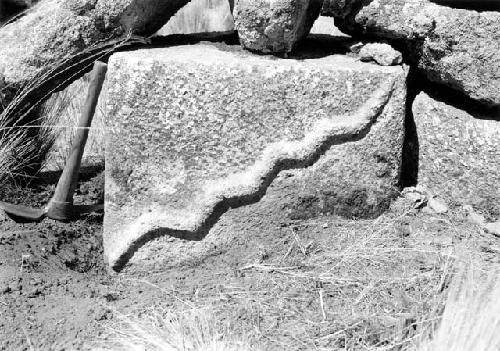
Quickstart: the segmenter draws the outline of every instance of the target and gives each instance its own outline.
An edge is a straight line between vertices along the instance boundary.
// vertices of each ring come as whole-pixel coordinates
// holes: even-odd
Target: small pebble
[[[398,65],[402,63],[402,57],[401,53],[392,48],[390,45],[382,43],[371,43],[367,44],[360,49],[359,54],[361,61],[374,61],[380,65],[385,66],[389,66]]]
[[[475,212],[472,206],[468,205],[466,205],[462,207],[467,213],[467,218],[470,223],[477,224],[477,225],[484,226],[486,221],[484,216],[481,215]]]
[[[413,203],[415,208],[420,208],[424,206],[427,201],[426,196],[417,192],[408,192],[404,195],[406,199],[407,199]]]
[[[4,285],[0,286],[0,294],[6,294],[10,292],[11,290],[10,286],[8,285]]]
[[[444,201],[438,198],[434,197],[428,200],[428,207],[438,214],[443,214],[447,212],[448,212],[448,207]]]
[[[350,51],[356,54],[359,54],[360,50],[362,49],[365,44],[361,42],[359,42],[350,46]]]

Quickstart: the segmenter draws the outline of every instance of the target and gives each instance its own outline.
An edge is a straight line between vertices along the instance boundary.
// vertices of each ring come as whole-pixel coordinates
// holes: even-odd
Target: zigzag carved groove
[[[352,115],[345,116],[340,123],[327,118],[316,122],[309,132],[300,140],[275,142],[266,147],[259,159],[244,172],[232,175],[206,186],[205,196],[201,200],[203,204],[203,211],[188,218],[184,217],[182,226],[174,224],[174,220],[177,216],[157,212],[149,213],[140,217],[130,226],[124,230],[123,235],[124,240],[115,245],[107,258],[111,267],[118,271],[122,269],[137,250],[147,242],[155,238],[166,235],[186,240],[198,241],[204,238],[219,219],[227,210],[257,202],[263,197],[268,187],[281,171],[308,167],[315,163],[332,146],[360,140],[366,136],[392,96],[395,82],[391,81],[380,86],[361,108]]]

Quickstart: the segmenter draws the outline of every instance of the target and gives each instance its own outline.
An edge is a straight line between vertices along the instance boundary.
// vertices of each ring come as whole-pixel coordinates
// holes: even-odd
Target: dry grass
[[[494,268],[487,273],[469,263],[463,264],[454,279],[448,293],[448,297],[441,321],[436,333],[430,337],[430,341],[425,339],[418,351],[496,351],[500,349],[500,271]]]
[[[445,306],[448,286],[457,269],[463,247],[445,243],[456,233],[470,227],[456,227],[438,218],[427,219],[425,214],[410,211],[396,215],[393,211],[374,221],[361,221],[335,220],[328,224],[328,229],[324,229],[325,222],[321,220],[302,223],[300,227],[282,229],[290,231],[288,237],[281,243],[271,247],[262,247],[259,254],[239,267],[234,274],[221,272],[204,278],[208,283],[195,291],[189,288],[176,290],[176,294],[150,308],[159,310],[168,304],[173,312],[185,310],[186,302],[200,310],[209,309],[216,323],[224,323],[233,336],[244,335],[249,345],[259,345],[261,349],[282,350],[417,350],[438,325]],[[406,236],[401,223],[416,221],[411,236]],[[127,337],[127,331],[121,337]]]
[[[46,161],[47,154],[63,129],[70,130],[69,135],[74,132],[75,122],[79,116],[79,109],[86,96],[86,89],[81,90],[81,85],[72,90],[71,89],[55,95],[55,93],[90,69],[95,61],[101,59],[118,48],[132,43],[144,42],[144,39],[129,35],[123,39],[107,45],[96,44],[95,46],[87,48],[84,52],[63,59],[49,69],[40,73],[33,77],[17,92],[13,98],[0,114],[0,176],[0,184],[21,177],[32,177],[41,170]],[[35,101],[30,101],[29,96],[41,89],[44,95]],[[58,83],[45,90],[47,83],[52,81],[56,78]],[[2,87],[2,91],[10,87]],[[82,84],[87,84],[84,79]],[[66,77],[60,81],[60,77]]]
[[[13,124],[9,118],[0,118],[0,185],[8,180],[17,179],[20,177],[33,176],[32,170],[40,169],[43,165],[45,161],[45,156],[54,143],[57,134],[53,126],[56,122],[60,114],[66,107],[69,102],[67,95],[63,95],[60,99],[52,100],[40,107],[40,109],[33,112],[34,118],[30,119],[29,123],[22,125]]]
[[[60,101],[67,101],[59,112],[58,116],[54,120],[52,127],[53,131],[56,136],[53,147],[48,151],[44,169],[49,170],[59,170],[63,168],[74,137],[76,133],[76,127],[85,101],[86,95],[81,93],[87,91],[91,76],[87,74],[80,79],[76,81],[63,91],[55,94],[49,99],[49,103],[56,103]],[[87,165],[102,164],[104,161],[104,147],[105,125],[104,125],[106,110],[105,104],[107,91],[105,83],[101,92],[90,130],[83,157],[82,158],[82,165]]]
[[[244,351],[257,350],[250,346],[242,335],[236,337],[216,318],[210,310],[192,308],[184,311],[172,312],[155,311],[140,319],[132,319],[122,316],[122,328],[113,330],[113,335],[101,349],[107,350],[131,350],[166,351]]]
[[[281,336],[290,335],[287,342],[276,343],[276,338],[269,347],[255,346],[280,336],[271,334],[265,325],[265,316],[279,305],[282,315],[305,312],[287,308],[285,300],[291,297],[284,295],[273,295],[273,290],[261,291],[273,300],[267,303],[254,292],[250,297],[247,292],[225,286],[222,301],[211,300],[211,307],[197,308],[191,306],[186,310],[179,309],[175,312],[162,312],[158,309],[146,313],[147,317],[137,318],[122,317],[122,325],[117,329],[113,329],[104,349],[111,350],[245,350],[268,349],[291,350],[407,350],[430,351],[497,351],[500,347],[500,301],[500,275],[498,270],[487,273],[478,268],[472,268],[470,260],[458,260],[441,279],[443,284],[456,272],[447,293],[436,293],[435,299],[426,298],[427,308],[396,328],[387,326],[386,299],[376,295],[376,290],[384,287],[371,286],[360,294],[345,296],[334,311],[327,309],[325,299],[331,299],[331,294],[325,286],[317,288],[320,312],[316,323],[313,316],[307,316],[307,323],[330,324],[331,332],[318,338],[310,334],[308,339],[296,334],[297,328],[290,329],[280,328]],[[293,278],[310,279],[295,273],[296,267],[274,266],[254,264],[241,270],[253,270],[287,276],[294,287],[298,282]],[[373,332],[374,316],[370,317],[369,310],[378,313],[378,330],[385,329],[387,337],[384,343],[374,344],[368,341],[376,336]],[[243,324],[228,316],[236,314],[239,318],[244,310],[254,315],[256,322]],[[339,287],[355,283],[356,279],[336,279],[323,277],[323,284],[336,283]],[[344,314],[349,309],[363,311],[356,322]],[[402,296],[391,296],[392,303],[397,304]],[[335,340],[337,344],[321,345],[324,340]],[[307,294],[297,294],[296,299],[308,299]],[[280,279],[269,276],[274,284]],[[390,283],[395,290],[399,284]],[[363,299],[369,300],[370,304],[362,303]],[[221,309],[230,310],[227,315]],[[183,305],[189,305],[181,300]]]

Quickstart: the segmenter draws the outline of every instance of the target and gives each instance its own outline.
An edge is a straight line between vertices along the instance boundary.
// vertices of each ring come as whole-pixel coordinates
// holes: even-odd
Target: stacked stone
[[[230,2],[241,47],[226,44],[181,46],[116,54],[110,57],[106,186],[107,196],[104,235],[105,252],[111,267],[120,268],[134,255],[136,263],[156,259],[157,250],[168,251],[172,244],[169,240],[152,240],[165,236],[199,240],[212,231],[228,233],[237,216],[250,219],[252,212],[235,214],[227,210],[254,203],[256,212],[283,210],[290,219],[301,220],[327,214],[372,218],[387,209],[408,172],[408,163],[415,168],[413,179],[449,205],[469,205],[492,221],[500,217],[498,180],[500,132],[500,13],[489,8],[474,8],[474,4],[452,8],[448,0],[238,0]],[[18,20],[0,28],[0,72],[4,72],[6,87],[21,87],[37,75],[61,65],[72,73],[70,58],[79,55],[90,61],[99,57],[96,44],[112,51],[114,44],[133,35],[150,36],[189,0],[41,0],[41,4]],[[322,53],[314,56],[300,51],[300,43],[307,40],[310,29],[320,13],[333,17],[340,30],[361,40],[345,55]],[[404,64],[425,75],[424,92],[419,92],[408,69]],[[60,81],[48,82],[39,90],[42,94],[59,87]],[[319,40],[318,46],[339,45],[339,40]],[[410,99],[406,99],[406,82],[412,87]],[[439,83],[437,94],[429,82]],[[258,56],[253,54],[274,54],[278,57]]]

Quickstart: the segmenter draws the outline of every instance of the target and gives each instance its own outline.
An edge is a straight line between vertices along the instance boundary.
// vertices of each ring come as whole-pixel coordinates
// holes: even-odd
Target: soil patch
[[[261,349],[307,350],[317,348],[343,348],[352,349],[409,343],[422,332],[422,320],[433,314],[440,315],[451,272],[451,263],[461,250],[469,250],[480,264],[499,264],[499,238],[485,234],[479,227],[469,223],[460,209],[442,216],[416,208],[407,199],[399,198],[386,213],[375,219],[349,220],[327,215],[303,220],[283,219],[264,216],[255,219],[255,223],[243,223],[223,247],[215,248],[205,257],[174,267],[151,272],[129,270],[117,275],[109,273],[102,260],[102,214],[91,214],[70,223],[62,223],[47,219],[38,224],[17,224],[6,216],[0,217],[0,350],[54,350],[91,349],[113,334],[113,329],[122,328],[124,316],[142,317],[152,311],[180,311],[192,308],[208,308],[233,332],[243,334]],[[1,200],[42,207],[49,199],[55,186],[53,182],[42,182],[28,187],[12,186],[1,189]],[[76,196],[76,202],[93,203],[102,198],[103,173],[82,178]]]

